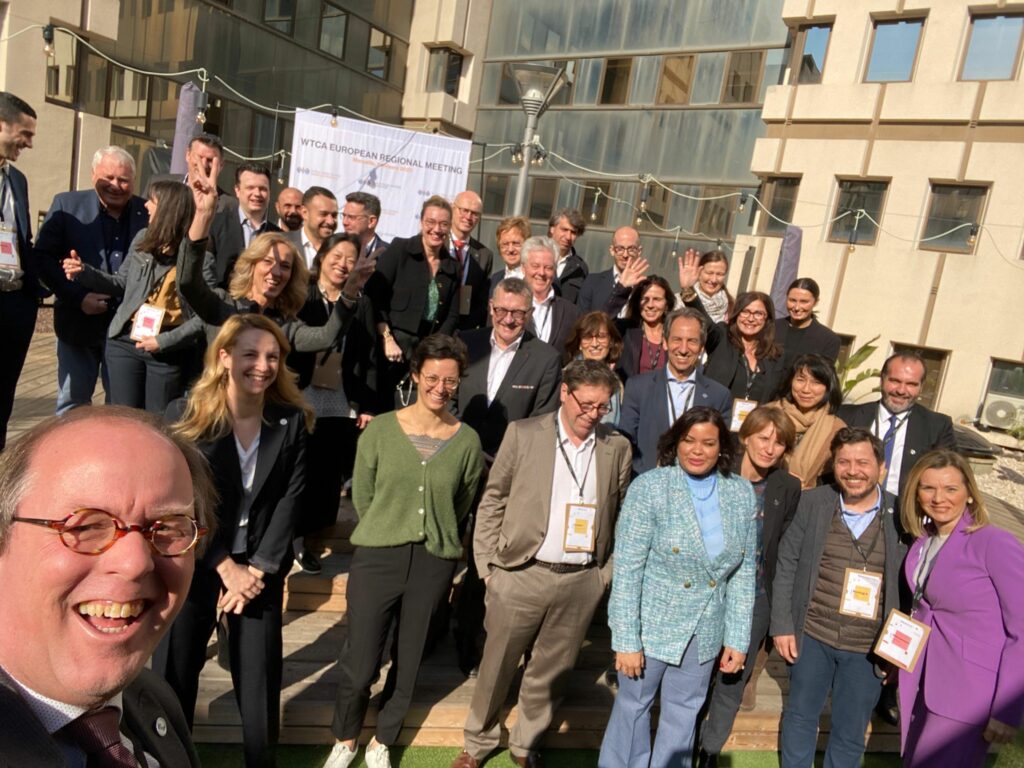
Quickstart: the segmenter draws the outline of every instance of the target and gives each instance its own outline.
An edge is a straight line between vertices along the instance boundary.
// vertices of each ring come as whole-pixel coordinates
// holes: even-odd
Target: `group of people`
[[[362,191],[339,201],[327,188],[283,189],[270,216],[270,173],[258,164],[238,166],[233,197],[216,187],[224,152],[217,137],[201,133],[188,145],[186,177],[154,179],[144,199],[135,196],[132,157],[115,146],[96,151],[92,189],[58,195],[32,245],[24,177],[10,164],[35,134],[35,112],[12,94],[0,94],[0,140],[5,192],[0,207],[17,265],[0,273],[3,353],[21,367],[40,295],[56,294],[59,413],[0,455],[0,573],[10,585],[41,569],[48,583],[0,597],[10,622],[0,624],[0,707],[26,738],[0,737],[0,753],[44,749],[78,762],[102,751],[133,764],[196,764],[189,739],[207,647],[221,614],[248,766],[273,765],[280,720],[283,591],[292,564],[319,571],[312,534],[335,522],[346,479],[357,515],[329,768],[353,764],[373,685],[390,661],[366,764],[385,768],[410,705],[422,660],[452,615],[459,668],[476,681],[457,768],[476,768],[499,744],[505,699],[521,671],[517,718],[507,740],[516,765],[541,766],[540,748],[597,608],[607,594],[617,694],[597,763],[603,767],[715,765],[772,645],[791,666],[781,737],[782,765],[804,768],[813,762],[820,714],[831,690],[832,716],[825,765],[858,766],[872,710],[897,678],[904,764],[981,766],[988,744],[1010,740],[1024,716],[1024,619],[1014,589],[1024,574],[1024,548],[991,524],[968,463],[956,453],[951,420],[916,403],[927,372],[919,356],[897,353],[884,362],[878,402],[846,405],[835,369],[840,339],[814,317],[821,291],[809,277],[791,283],[782,317],[764,292],[729,293],[727,255],[687,251],[670,280],[651,273],[637,229],[622,226],[612,236],[610,269],[592,272],[576,245],[586,226],[578,210],[557,210],[541,236],[521,217],[499,222],[494,253],[473,236],[483,208],[475,192],[423,200],[418,234],[386,243],[376,233],[382,201]],[[0,415],[6,425],[18,373],[5,368]],[[113,408],[87,409],[99,379]],[[468,566],[449,609],[453,578],[463,556]],[[657,735],[651,740],[651,707],[660,699]]]

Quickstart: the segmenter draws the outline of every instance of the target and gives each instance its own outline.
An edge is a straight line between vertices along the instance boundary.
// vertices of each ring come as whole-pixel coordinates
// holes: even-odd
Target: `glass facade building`
[[[532,168],[528,213],[538,234],[554,207],[578,207],[591,222],[580,246],[593,270],[610,264],[607,248],[614,228],[635,223],[642,194],[640,176],[649,173],[670,189],[652,185],[645,202],[648,214],[639,228],[653,268],[665,274],[679,227],[678,253],[691,246],[707,251],[719,239],[729,245],[738,233],[750,231],[753,204],[739,212],[739,197],[693,201],[672,193],[708,198],[744,191],[756,192],[759,180],[749,171],[755,140],[765,133],[760,110],[767,86],[779,82],[787,58],[787,28],[781,19],[782,0],[598,0],[555,4],[547,0],[494,0],[476,128],[477,158],[493,154],[495,145],[520,143],[526,121],[506,64],[528,61],[564,67],[573,81],[562,88],[538,124],[542,146],[585,170],[549,156],[544,166]],[[486,205],[482,240],[492,245],[497,220],[511,213],[518,169],[507,151],[474,166]]]

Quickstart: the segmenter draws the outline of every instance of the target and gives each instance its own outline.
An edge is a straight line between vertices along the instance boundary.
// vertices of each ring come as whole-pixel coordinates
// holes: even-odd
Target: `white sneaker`
[[[368,768],[392,768],[390,760],[388,747],[375,741],[372,741],[366,748],[364,758]]]
[[[356,750],[351,749],[345,744],[341,742],[336,742],[323,767],[324,768],[347,768],[354,762],[356,755]]]

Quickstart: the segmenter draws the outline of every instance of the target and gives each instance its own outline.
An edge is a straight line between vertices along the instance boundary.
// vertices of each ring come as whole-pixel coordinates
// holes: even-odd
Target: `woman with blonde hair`
[[[1024,602],[1020,597],[1020,586],[1024,581],[1024,549],[1011,534],[990,524],[988,514],[968,460],[951,450],[937,450],[924,455],[913,467],[902,498],[901,520],[905,530],[916,538],[904,562],[904,573],[913,596],[911,617],[931,628],[913,671],[899,671],[900,722],[904,765],[910,767],[942,765],[947,768],[973,768],[984,765],[989,745],[1012,742],[1024,715]]]
[[[231,316],[247,312],[265,314],[280,325],[291,347],[301,352],[316,352],[327,348],[342,335],[353,317],[363,286],[373,272],[376,261],[371,255],[360,255],[326,324],[319,327],[309,327],[297,316],[306,301],[309,279],[305,261],[295,245],[280,233],[266,233],[256,237],[237,259],[227,291],[211,288],[203,277],[203,257],[192,250],[185,251],[178,258],[179,291],[195,312],[208,326],[208,338]],[[215,185],[210,177],[199,175],[189,181],[196,202],[196,214],[188,236],[190,241],[203,241],[208,237],[217,197]]]
[[[197,443],[211,465],[219,494],[218,531],[196,568],[186,604],[154,655],[153,668],[167,679],[178,695],[191,726],[207,644],[217,622],[218,608],[227,616],[232,683],[241,715],[245,766],[272,766],[279,728],[282,663],[282,617],[284,580],[292,565],[292,535],[305,485],[306,436],[313,423],[313,413],[303,400],[292,374],[282,364],[290,346],[279,324],[262,315],[249,313],[229,316],[207,351],[204,370],[186,400],[172,402],[167,415],[180,435]]]

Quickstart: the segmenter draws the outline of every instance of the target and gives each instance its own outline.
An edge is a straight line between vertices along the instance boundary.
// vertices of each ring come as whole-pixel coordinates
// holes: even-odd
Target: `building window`
[[[48,62],[46,72],[46,99],[70,105],[74,102],[76,83],[76,73],[78,42],[68,34],[55,34],[53,43],[54,53]]]
[[[880,222],[885,198],[889,183],[884,181],[839,180],[839,193],[829,236],[829,241],[873,245],[877,237],[877,225],[873,222]],[[861,209],[867,214],[858,220],[856,214]]]
[[[712,239],[719,238],[723,239],[731,237],[738,198],[732,196],[728,197],[720,197],[737,191],[732,188],[722,187],[704,186],[697,196],[705,198],[719,198],[700,201],[694,227],[695,233]]]
[[[992,366],[981,412],[981,422],[986,426],[1006,430],[1024,422],[1024,362],[1003,360],[993,358],[991,362]]]
[[[339,59],[344,59],[345,39],[348,18],[348,14],[330,3],[324,3],[321,10],[321,21],[319,46],[320,50]]]
[[[756,103],[760,82],[764,51],[752,51],[732,52],[726,67],[726,73],[721,103],[728,104],[747,104]]]
[[[375,27],[370,28],[370,43],[368,51],[366,68],[369,73],[381,79],[387,79],[388,69],[392,47],[392,39],[390,35]]]
[[[431,92],[443,92],[457,99],[462,74],[464,59],[463,54],[450,48],[433,48],[430,53],[426,91]]]
[[[547,221],[553,212],[558,190],[558,179],[536,177],[533,178],[530,198],[529,219]]]
[[[263,20],[266,25],[284,34],[291,35],[293,30],[295,7],[295,0],[265,0]]]
[[[588,225],[597,226],[604,226],[607,220],[609,197],[611,190],[610,184],[606,182],[591,182],[583,191],[583,197],[580,210],[587,219]],[[595,187],[600,189],[600,197],[598,191]]]
[[[632,58],[618,58],[616,59],[608,59],[605,64],[604,76],[600,93],[599,104],[625,104],[628,100],[630,76],[632,65]]]
[[[792,221],[794,211],[800,183],[800,177],[770,177],[765,179],[759,196],[767,212],[761,211],[759,230],[759,235],[782,236],[785,232],[787,223]]]
[[[665,227],[665,223],[668,219],[669,208],[673,195],[669,190],[658,184],[652,184],[648,185],[648,194],[645,204],[646,213],[644,217],[656,226]],[[641,183],[638,193],[636,204],[638,211],[641,201],[644,187]]]
[[[961,75],[962,80],[1006,80],[1014,78],[1019,58],[1024,16],[1011,16],[1002,15],[972,18],[970,39]]]
[[[851,355],[855,349],[853,346],[856,340],[855,336],[847,334],[837,333],[840,340],[840,349],[837,357],[836,364],[837,371],[841,371],[846,368]]]
[[[657,94],[657,103],[668,105],[685,105],[689,103],[695,65],[695,57],[691,55],[665,57]]]
[[[115,127],[139,133],[147,133],[147,125],[150,78],[112,65],[108,96],[107,113]]]
[[[792,68],[797,71],[797,84],[817,84],[821,83],[825,60],[832,28],[832,24],[816,24],[802,27],[798,30],[794,46],[794,56]]]
[[[504,216],[508,194],[510,177],[506,175],[487,175],[484,180],[483,211],[485,215]]]
[[[929,409],[935,409],[948,362],[949,354],[947,350],[903,344],[894,342],[892,346],[892,354],[901,354],[908,353],[917,355],[925,361],[926,375],[917,401]]]
[[[924,23],[923,19],[910,20],[876,21],[871,54],[865,79],[866,82],[905,82],[911,79]]]
[[[974,247],[973,240],[978,233],[971,234],[971,229],[979,224],[987,192],[987,187],[946,184],[932,184],[930,201],[927,219],[920,246],[922,249],[964,253],[973,253]]]

